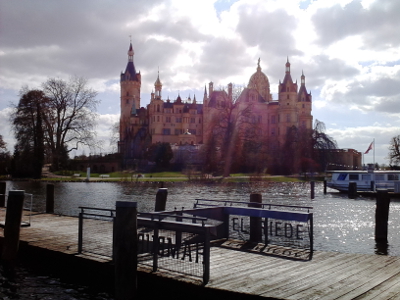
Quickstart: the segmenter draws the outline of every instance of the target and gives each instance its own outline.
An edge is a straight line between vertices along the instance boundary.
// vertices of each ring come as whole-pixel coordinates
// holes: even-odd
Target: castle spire
[[[134,52],[133,47],[131,42],[127,53],[128,55],[128,62],[124,73],[122,74],[121,75],[121,80],[127,80],[140,81],[139,76],[140,78],[140,73],[141,72],[137,73],[136,72],[135,66],[133,60]]]
[[[131,41],[130,46],[128,52],[128,62],[133,62],[134,51],[133,50],[132,42]]]
[[[156,97],[161,97],[162,84],[159,77],[159,69],[158,72],[157,78],[154,84],[155,88]]]
[[[290,63],[288,58],[287,56],[287,61],[285,67],[286,65],[286,73],[289,73],[290,75]]]

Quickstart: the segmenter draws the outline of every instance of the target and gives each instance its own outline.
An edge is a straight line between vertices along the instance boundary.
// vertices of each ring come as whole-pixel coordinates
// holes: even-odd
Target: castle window
[[[182,123],[182,118],[178,117],[180,118],[176,118],[176,123]]]
[[[199,124],[201,124],[201,118],[199,118]]]
[[[160,112],[160,105],[157,105],[157,112]]]
[[[171,117],[166,117],[166,122],[169,123],[171,122]]]
[[[160,116],[157,116],[157,122],[160,122]]]
[[[306,107],[304,106],[306,105],[302,104],[302,108]]]
[[[164,128],[163,131],[163,135],[170,135],[170,129],[168,128]]]
[[[287,95],[287,99],[290,99],[289,95]]]
[[[129,99],[126,99],[126,104],[129,104]]]

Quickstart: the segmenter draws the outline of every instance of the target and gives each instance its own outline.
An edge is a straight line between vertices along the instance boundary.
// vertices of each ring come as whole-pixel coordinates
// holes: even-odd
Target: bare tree
[[[283,147],[281,153],[281,162],[282,172],[289,174],[300,172],[314,172],[320,170],[325,170],[326,166],[332,159],[331,150],[337,149],[337,144],[335,140],[325,133],[325,124],[319,120],[315,120],[313,129],[299,128],[293,126],[288,129]]]
[[[96,98],[98,92],[86,87],[87,82],[84,78],[78,77],[73,77],[68,82],[60,79],[50,78],[42,86],[44,93],[49,100],[46,102],[44,122],[45,132],[45,141],[51,152],[53,165],[54,170],[60,168],[60,155],[65,152],[68,153],[73,150],[77,150],[81,144],[92,148],[97,147],[95,137],[95,128],[97,116],[96,110],[99,102]]]
[[[7,146],[6,142],[3,139],[2,135],[0,135],[0,175],[7,174],[8,174],[11,163],[11,156],[6,146]]]
[[[389,149],[388,159],[389,159],[391,165],[396,165],[400,164],[400,135],[397,135],[390,140]]]
[[[251,102],[241,101],[241,94],[244,87],[232,85],[232,89],[227,93],[224,91],[220,91],[220,99],[215,99],[215,102],[210,101],[209,105],[213,107],[212,119],[207,132],[214,136],[216,143],[220,148],[223,162],[223,177],[229,176],[235,155],[235,149],[246,139],[251,139],[251,135],[253,134],[251,123],[251,118],[253,103]]]
[[[7,152],[7,149],[5,141],[4,142],[3,137],[4,136],[0,135],[0,152],[3,153],[3,152]]]
[[[120,127],[119,122],[117,122],[110,127],[111,136],[110,134],[109,146],[111,146],[111,150],[112,152],[116,152],[118,151],[117,147],[119,139],[119,129]]]
[[[30,90],[26,87],[21,89],[21,96],[20,100],[13,113],[10,117],[17,142],[15,146],[14,156],[15,160],[15,166],[14,175],[19,176],[26,176],[36,178],[40,178],[44,161],[44,151],[45,153],[43,120],[45,113],[44,107],[48,101],[43,92],[39,90]]]

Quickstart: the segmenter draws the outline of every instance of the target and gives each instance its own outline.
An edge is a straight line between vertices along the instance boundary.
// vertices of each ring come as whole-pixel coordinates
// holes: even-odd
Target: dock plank
[[[209,290],[225,290],[237,293],[253,295],[273,299],[309,300],[313,299],[326,300],[341,299],[373,300],[382,299],[400,299],[400,257],[315,251],[312,261],[292,260],[250,251],[236,250],[220,247],[216,244],[211,248],[210,281],[205,287]],[[107,263],[111,261],[109,257],[88,253],[77,254],[78,218],[46,214],[35,214],[30,216],[31,226],[21,228],[20,240],[32,246],[51,250],[75,256],[98,263]],[[178,273],[173,270],[164,269],[156,272],[158,276],[172,278],[177,281],[199,283],[199,278],[188,274]],[[112,239],[101,232],[96,232],[92,235],[103,239],[105,243],[110,244]],[[167,261],[160,261],[168,268],[174,269]],[[110,224],[93,222],[95,227]],[[0,220],[5,217],[4,211],[0,211]],[[139,270],[149,270],[140,265]],[[4,231],[0,231],[1,237]]]

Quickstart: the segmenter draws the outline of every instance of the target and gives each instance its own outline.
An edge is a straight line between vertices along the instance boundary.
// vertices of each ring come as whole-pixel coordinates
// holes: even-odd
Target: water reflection
[[[315,183],[315,200],[310,200],[310,183],[288,182],[283,183],[265,182],[263,183],[249,183],[218,185],[205,185],[184,183],[178,184],[167,184],[168,191],[167,210],[187,208],[192,208],[196,198],[222,200],[248,201],[250,193],[261,193],[264,203],[312,206],[314,215],[314,244],[316,250],[333,251],[357,253],[400,255],[400,206],[398,201],[392,201],[390,205],[388,236],[389,243],[386,247],[377,246],[374,239],[375,219],[375,199],[360,197],[356,200],[348,199],[347,194],[340,194],[329,189],[327,195],[323,194],[323,183]],[[77,216],[79,212],[78,206],[85,206],[103,208],[115,208],[115,201],[136,201],[140,212],[154,211],[155,197],[158,188],[157,184],[151,185],[135,184],[128,182],[112,182],[108,183],[88,182],[80,182],[78,183],[55,183],[55,213],[66,215]],[[37,182],[7,182],[7,190],[21,189],[34,195],[33,206],[34,211],[45,211],[45,203],[46,183]]]
[[[388,255],[389,253],[389,244],[387,243],[376,243],[375,248],[375,254],[380,255]]]

